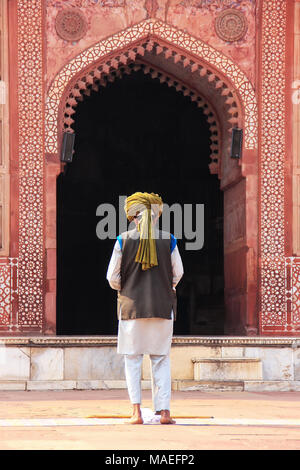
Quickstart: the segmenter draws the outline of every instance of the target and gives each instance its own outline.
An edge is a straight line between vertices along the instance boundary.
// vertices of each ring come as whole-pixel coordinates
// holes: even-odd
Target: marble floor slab
[[[126,424],[127,418],[116,418],[111,418],[50,418],[6,419],[0,419],[0,427],[46,427],[69,426],[86,426],[117,425]],[[175,425],[206,426],[269,426],[282,427],[286,426],[291,427],[300,427],[300,419],[248,419],[211,418],[176,418],[176,416],[171,416],[177,420]],[[160,425],[160,422],[145,422],[144,425]]]

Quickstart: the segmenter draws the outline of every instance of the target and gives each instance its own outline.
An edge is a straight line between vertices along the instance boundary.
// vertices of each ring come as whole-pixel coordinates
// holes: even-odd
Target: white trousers
[[[170,360],[169,354],[165,355],[150,355],[151,367],[152,397],[154,411],[170,410],[171,388],[171,383]],[[143,354],[136,355],[125,355],[125,373],[127,386],[130,400],[132,404],[141,404],[141,382],[142,368]]]

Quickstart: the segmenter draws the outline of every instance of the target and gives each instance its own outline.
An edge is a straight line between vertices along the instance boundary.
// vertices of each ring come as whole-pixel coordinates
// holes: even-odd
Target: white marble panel
[[[263,378],[264,381],[289,380],[294,380],[293,353],[292,348],[260,347],[246,347],[245,350],[245,357],[251,357],[260,358],[262,362]]]
[[[300,348],[293,350],[294,373],[294,379],[296,380],[300,380]]]
[[[261,362],[250,359],[236,359],[224,358],[220,359],[216,358],[217,359],[204,360],[200,359],[194,363],[194,377],[195,381],[229,381],[258,380],[262,378],[262,373]]]
[[[244,348],[242,347],[222,347],[221,350],[221,356],[225,358],[227,357],[230,358],[239,358],[244,357]]]
[[[64,352],[62,348],[31,348],[31,375],[30,377],[32,381],[39,380],[63,380],[63,354]]]
[[[65,380],[125,380],[124,363],[124,359],[122,355],[117,354],[115,347],[101,347],[79,348],[72,347],[68,348],[65,348],[64,375]]]
[[[0,346],[1,351],[0,356],[1,356],[0,371],[0,380],[15,380],[20,381],[24,380],[29,379],[30,375],[30,347],[10,347]]]

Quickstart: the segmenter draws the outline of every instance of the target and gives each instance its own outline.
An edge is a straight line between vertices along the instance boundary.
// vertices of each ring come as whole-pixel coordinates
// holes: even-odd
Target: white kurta
[[[122,313],[120,308],[120,317],[118,327],[118,339],[117,352],[120,354],[142,354],[163,355],[168,354],[171,346],[173,331],[173,310],[172,312],[172,320],[159,318],[146,318],[126,320],[121,320]],[[114,247],[107,273],[107,279],[111,287],[116,290],[121,290],[121,274],[120,274],[122,255],[122,251],[119,243],[117,239]],[[173,290],[183,275],[183,267],[182,262],[177,245],[171,253],[171,259],[173,275]]]

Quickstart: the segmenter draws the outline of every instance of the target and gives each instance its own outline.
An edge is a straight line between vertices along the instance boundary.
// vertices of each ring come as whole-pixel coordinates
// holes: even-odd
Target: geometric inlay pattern
[[[287,324],[292,330],[300,332],[300,258],[292,257],[287,257],[286,260],[286,293],[287,315]]]
[[[263,2],[262,21],[263,30],[261,60],[262,71],[261,84],[261,118],[260,133],[261,137],[260,188],[261,215],[260,220],[261,286],[261,331],[267,333],[273,332],[292,331],[291,318],[287,318],[287,307],[285,293],[285,279],[286,275],[285,264],[284,223],[284,180],[286,136],[285,131],[285,98],[285,82],[286,4],[286,0],[271,0]]]
[[[44,100],[43,91],[43,57],[42,4],[41,0],[18,0],[18,86],[19,138],[19,304],[18,319],[19,325],[24,329],[28,328],[41,330],[43,317],[43,261],[44,257],[43,248],[43,175],[44,141],[43,126],[44,122],[43,104]]]
[[[13,316],[13,307],[12,309],[13,300],[15,300],[15,296],[18,292],[18,260],[15,258],[8,257],[10,258],[0,258],[0,329],[3,329],[7,331],[10,331],[12,327],[17,325],[17,317]]]
[[[62,68],[53,81],[48,92],[46,107],[46,153],[57,153],[58,145],[57,139],[58,125],[58,110],[63,92],[72,78],[87,67],[107,55],[129,46],[134,42],[144,39],[158,38],[167,42],[186,52],[211,65],[227,78],[241,98],[244,110],[245,149],[257,149],[257,107],[256,96],[252,85],[248,78],[236,64],[222,53],[202,41],[191,36],[187,33],[156,19],[148,19],[95,44],[82,52]]]
[[[11,272],[9,264],[4,263],[1,259],[0,264],[0,325],[11,325]]]

